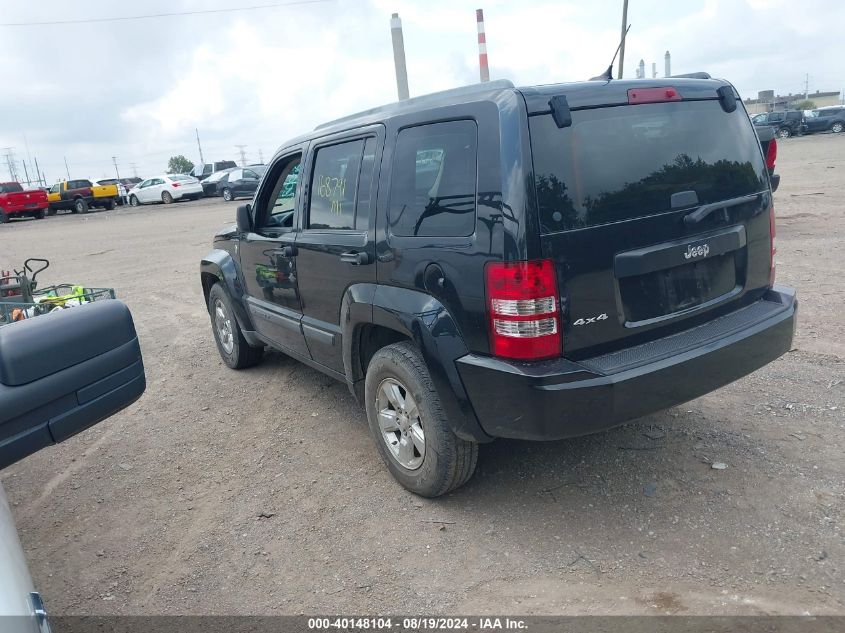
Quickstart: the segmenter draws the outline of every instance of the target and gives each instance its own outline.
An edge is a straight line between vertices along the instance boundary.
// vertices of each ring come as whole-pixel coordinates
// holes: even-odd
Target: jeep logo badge
[[[710,253],[710,248],[708,244],[702,244],[704,245],[695,246],[689,245],[686,252],[684,254],[685,259],[689,260],[701,257],[705,257]]]

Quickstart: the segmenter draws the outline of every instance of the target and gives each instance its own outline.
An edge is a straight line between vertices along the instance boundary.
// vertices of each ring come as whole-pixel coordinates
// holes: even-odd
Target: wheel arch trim
[[[345,292],[341,304],[340,320],[344,371],[351,391],[356,397],[361,398],[365,369],[361,364],[360,353],[365,326],[376,326],[396,332],[414,343],[420,350],[453,431],[462,439],[479,442],[488,442],[492,439],[480,426],[457,370],[455,360],[469,353],[455,321],[444,305],[433,296],[418,290],[367,283],[351,285]]]
[[[236,319],[244,336],[250,344],[255,344],[254,327],[251,317],[245,305],[245,288],[238,273],[238,268],[231,254],[223,249],[215,249],[202,258],[200,266],[200,277],[206,309],[208,305],[209,292],[214,283],[220,282],[226,290],[231,300]]]

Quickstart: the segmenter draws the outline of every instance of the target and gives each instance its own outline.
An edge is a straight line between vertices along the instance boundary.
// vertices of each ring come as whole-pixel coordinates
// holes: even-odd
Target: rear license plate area
[[[737,273],[734,251],[701,260],[670,268],[618,279],[621,299],[628,324],[646,321],[690,309],[728,294],[737,287]]]

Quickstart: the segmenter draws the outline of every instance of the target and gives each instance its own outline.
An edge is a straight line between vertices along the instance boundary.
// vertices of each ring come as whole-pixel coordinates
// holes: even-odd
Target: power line
[[[30,22],[0,23],[0,27],[19,27],[100,23],[122,21],[130,21],[159,18],[208,14],[216,14],[243,11],[259,10],[289,6],[317,4],[330,2],[334,0],[294,0],[286,2],[278,2],[234,8],[211,9],[175,12],[116,17],[93,18]]]

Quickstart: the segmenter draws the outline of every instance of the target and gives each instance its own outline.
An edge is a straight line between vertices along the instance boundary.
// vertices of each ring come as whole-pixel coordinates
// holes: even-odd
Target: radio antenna
[[[597,80],[608,81],[612,80],[612,75],[613,65],[618,54],[632,25],[628,25],[628,26],[624,33],[609,65],[605,72],[598,76],[590,78],[593,80]]]

